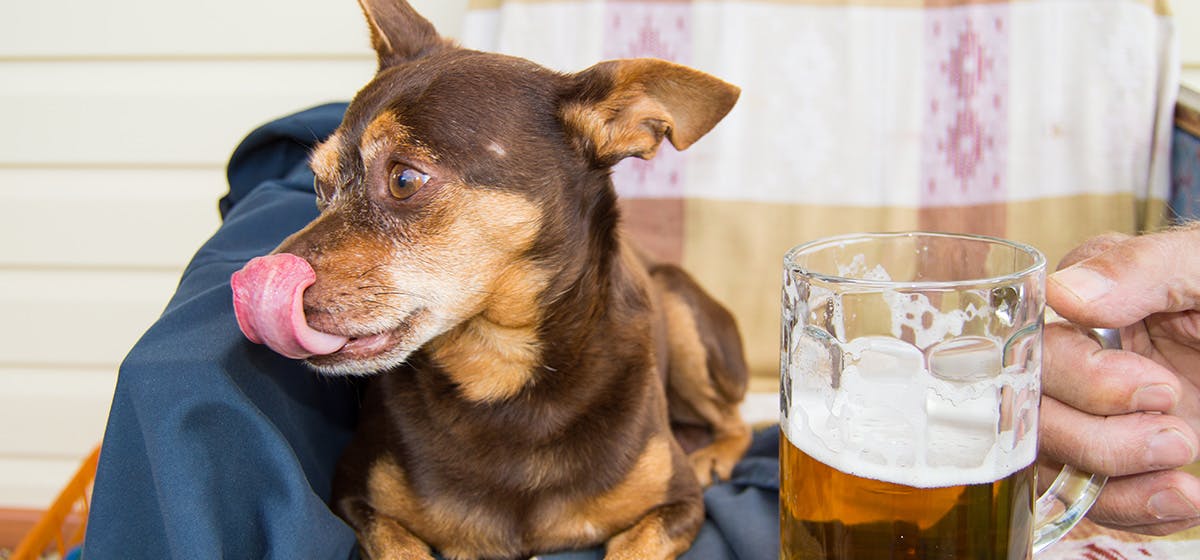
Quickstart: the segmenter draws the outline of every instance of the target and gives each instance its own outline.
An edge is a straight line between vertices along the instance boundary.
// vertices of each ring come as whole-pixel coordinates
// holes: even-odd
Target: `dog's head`
[[[564,276],[581,275],[595,252],[615,248],[615,209],[608,168],[625,157],[652,158],[664,137],[681,150],[710,130],[732,108],[738,89],[698,71],[656,59],[606,61],[576,74],[559,74],[522,59],[464,49],[443,38],[405,2],[361,0],[379,62],[377,75],[355,96],[341,125],[310,156],[321,216],[282,243],[271,256],[253,261],[233,278],[238,319],[248,337],[330,373],[373,373],[399,365],[415,350],[440,337],[477,337],[482,344],[506,345],[510,353],[537,354],[537,327]]]

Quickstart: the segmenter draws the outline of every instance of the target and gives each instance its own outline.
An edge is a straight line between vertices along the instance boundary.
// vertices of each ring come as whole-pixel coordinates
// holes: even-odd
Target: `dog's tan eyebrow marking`
[[[398,115],[391,111],[383,111],[365,128],[360,141],[360,151],[364,164],[368,165],[389,148],[403,147],[406,153],[420,159],[431,161],[436,161],[436,156],[412,137],[411,128],[402,123]]]
[[[337,185],[339,173],[339,149],[342,143],[340,133],[336,132],[326,140],[315,147],[310,156],[310,166],[319,180],[330,185]]]

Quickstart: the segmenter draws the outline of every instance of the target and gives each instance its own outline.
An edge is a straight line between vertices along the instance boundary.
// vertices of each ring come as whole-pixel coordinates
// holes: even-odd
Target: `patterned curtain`
[[[996,235],[1030,243],[1045,251],[1052,264],[1079,241],[1106,230],[1134,232],[1162,225],[1169,186],[1170,134],[1179,68],[1173,23],[1165,0],[659,0],[472,0],[464,31],[464,46],[522,56],[563,72],[575,72],[603,59],[649,56],[670,59],[711,73],[743,88],[739,104],[711,134],[682,154],[665,146],[654,161],[626,160],[613,172],[629,233],[658,257],[681,263],[738,315],[759,389],[771,390],[778,371],[778,289],[782,256],[789,247],[816,237],[854,231],[926,229]]]
[[[1186,88],[1181,88],[1175,114],[1175,128],[1172,138],[1172,160],[1171,164],[1172,192],[1170,204],[1173,219],[1179,222],[1200,220],[1200,93]]]

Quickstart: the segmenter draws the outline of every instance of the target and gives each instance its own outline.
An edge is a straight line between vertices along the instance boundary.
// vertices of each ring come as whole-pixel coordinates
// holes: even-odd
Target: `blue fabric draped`
[[[229,192],[219,203],[223,224],[195,255],[160,319],[146,333],[122,363],[103,445],[83,555],[86,559],[179,558],[349,558],[357,556],[354,532],[328,508],[333,468],[354,427],[359,391],[356,380],[321,376],[242,337],[233,314],[229,277],[252,257],[265,254],[316,216],[312,174],[307,165],[308,150],[340,123],[345,104],[324,105],[274,121],[252,132],[234,152],[228,168]],[[710,488],[705,495],[709,519],[687,558],[707,560],[775,558],[778,548],[778,431],[771,427],[756,434],[753,448],[730,481]],[[541,556],[548,559],[601,558],[599,549]]]

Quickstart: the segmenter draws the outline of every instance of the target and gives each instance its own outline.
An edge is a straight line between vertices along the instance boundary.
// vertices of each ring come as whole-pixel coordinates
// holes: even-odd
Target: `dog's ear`
[[[408,2],[403,0],[358,0],[369,25],[372,45],[378,56],[380,70],[424,55],[434,48],[447,45],[447,41],[440,37],[432,24],[414,10]]]
[[[731,110],[740,93],[740,89],[706,73],[659,59],[644,58],[602,62],[573,76],[576,88],[563,105],[562,117],[580,149],[589,154],[600,164],[611,165],[626,157],[633,156],[649,159],[654,156],[664,136],[679,150],[685,149],[706,133]]]

